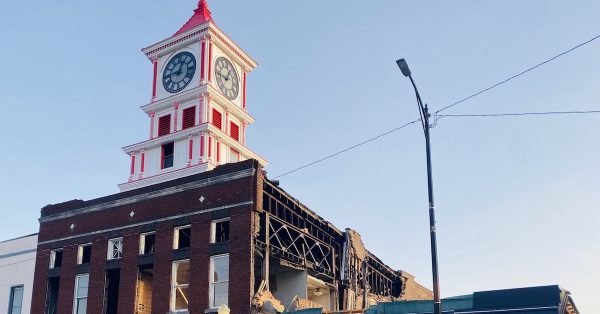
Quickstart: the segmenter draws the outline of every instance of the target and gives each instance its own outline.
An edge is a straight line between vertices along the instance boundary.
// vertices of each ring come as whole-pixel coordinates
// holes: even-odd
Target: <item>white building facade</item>
[[[37,241],[37,234],[34,234],[0,242],[0,313],[6,311],[10,314],[30,313],[32,290],[34,276]]]

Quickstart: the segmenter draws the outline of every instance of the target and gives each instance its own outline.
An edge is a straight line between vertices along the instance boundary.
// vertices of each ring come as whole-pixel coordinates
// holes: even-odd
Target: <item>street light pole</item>
[[[409,78],[415,91],[425,137],[426,143],[427,174],[428,178],[428,192],[429,210],[430,232],[431,255],[432,263],[433,286],[434,300],[434,314],[441,314],[441,302],[439,288],[439,280],[438,269],[437,250],[435,217],[433,191],[430,142],[430,128],[428,108],[427,105],[423,105],[421,98],[408,66],[405,59],[399,59],[397,63],[403,74],[405,76]]]

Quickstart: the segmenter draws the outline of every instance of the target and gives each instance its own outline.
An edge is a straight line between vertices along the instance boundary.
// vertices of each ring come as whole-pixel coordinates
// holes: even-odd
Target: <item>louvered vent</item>
[[[218,111],[214,109],[213,108],[212,119],[212,124],[218,128],[218,129],[222,129],[222,114]]]
[[[159,118],[159,122],[158,137],[162,136],[167,135],[169,134],[171,130],[170,125],[171,127],[171,115],[169,114],[170,115],[166,115]]]
[[[183,114],[182,129],[185,129],[193,127],[195,125],[196,107],[195,106],[191,107],[190,107],[183,110]]]
[[[232,122],[230,124],[230,134],[232,138],[239,142],[239,126],[236,124]]]

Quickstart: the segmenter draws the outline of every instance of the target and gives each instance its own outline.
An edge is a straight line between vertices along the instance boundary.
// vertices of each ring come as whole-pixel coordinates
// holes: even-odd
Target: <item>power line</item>
[[[600,34],[594,37],[567,50],[546,60],[541,62],[514,75],[506,79],[477,92],[444,107],[436,111],[435,110],[435,114],[448,109],[468,100],[479,95],[484,93],[492,89],[508,82],[529,72],[556,59],[573,51],[599,38],[600,38]]]
[[[499,113],[477,114],[451,114],[437,115],[438,119],[446,117],[499,117],[520,116],[543,115],[552,115],[575,114],[589,114],[600,113],[600,110],[588,110],[586,111],[559,111],[537,112],[532,112],[510,113]]]
[[[277,176],[272,179],[276,179],[292,173],[308,167],[321,162],[338,155],[358,147],[378,139],[389,134],[404,128],[410,125],[420,121],[422,119],[417,119],[412,121],[411,121],[393,129],[387,131],[378,135],[346,148],[330,155],[324,157],[302,166]]]
[[[497,114],[469,115],[437,115],[438,113],[448,109],[475,97],[512,80],[542,66],[581,47],[599,38],[600,38],[600,34],[594,37],[550,58],[522,71],[506,79],[448,105],[434,112],[438,119],[441,117],[471,117],[480,116],[484,117],[501,116],[512,116],[535,115],[561,114],[592,113],[597,113],[596,111],[580,112],[573,111],[571,112],[541,112]],[[380,134],[332,154],[299,167],[274,177],[273,179],[279,178],[316,164],[356,148],[404,128],[421,120],[422,119],[417,119]]]

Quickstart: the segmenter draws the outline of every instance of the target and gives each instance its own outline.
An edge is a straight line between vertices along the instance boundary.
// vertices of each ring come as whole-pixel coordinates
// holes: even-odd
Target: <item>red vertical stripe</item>
[[[193,156],[193,140],[191,137],[189,140],[189,154],[188,158],[191,162],[191,160]]]
[[[131,157],[131,161],[130,174],[133,175],[135,170],[135,161],[136,159],[135,154],[132,154]]]
[[[205,77],[205,56],[206,44],[204,40],[201,43],[201,70],[200,68],[201,74],[201,81],[204,81]]]
[[[157,82],[157,59],[153,60],[153,81],[152,94],[152,98],[154,99],[156,98]]]
[[[141,173],[143,173],[145,168],[145,154],[143,151],[141,154]]]
[[[209,52],[208,69],[208,80],[211,81],[212,77],[212,57],[212,42],[210,42],[209,45]]]
[[[246,86],[247,72],[244,71],[243,80],[243,107],[245,110],[246,106]]]
[[[208,139],[208,157],[211,158],[212,154],[212,137],[209,136]]]
[[[155,123],[154,119],[155,117],[155,113],[153,110],[150,115],[151,120],[150,127],[150,139],[153,139],[154,137],[154,127]]]
[[[220,161],[220,142],[217,141],[216,144],[216,158],[218,164]]]
[[[201,162],[204,155],[204,135],[201,135],[200,138],[200,152]]]

